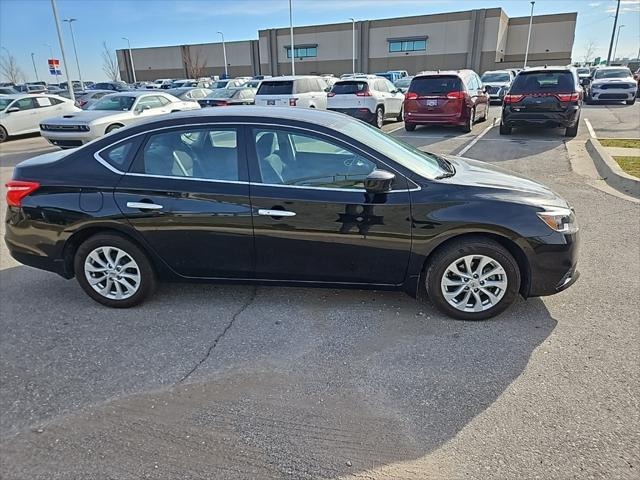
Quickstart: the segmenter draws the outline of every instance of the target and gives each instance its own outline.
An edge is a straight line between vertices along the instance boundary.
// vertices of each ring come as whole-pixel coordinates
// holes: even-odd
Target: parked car
[[[163,92],[152,92],[145,90],[114,93],[105,96],[86,110],[54,118],[47,118],[41,121],[40,126],[41,135],[54,145],[64,148],[72,148],[77,147],[132,123],[154,116],[186,110],[200,109],[199,103],[190,101],[183,101]]]
[[[389,73],[396,74],[400,77],[398,78],[404,78],[409,76],[408,72],[405,70],[393,70],[386,72]]]
[[[262,107],[233,107],[180,113],[125,128],[74,151],[45,154],[18,164],[7,187],[7,215],[5,241],[11,254],[18,262],[75,279],[93,300],[110,307],[132,307],[150,296],[159,280],[207,280],[291,285],[397,289],[429,300],[446,315],[467,320],[481,320],[504,312],[520,293],[524,298],[554,294],[569,287],[578,279],[577,258],[579,237],[575,216],[567,202],[542,185],[481,161],[425,153],[353,118],[331,112]]]
[[[173,79],[169,79],[165,78],[163,79],[157,79],[151,84],[146,87],[148,89],[170,89],[173,82]]]
[[[327,95],[327,109],[346,114],[370,123],[378,128],[382,128],[385,119],[393,119],[402,122],[404,95],[393,84],[384,78],[372,75],[365,78],[356,78],[340,80],[335,83]]]
[[[218,89],[214,90],[204,98],[197,101],[203,109],[205,107],[210,107],[234,105],[253,105],[255,100],[256,90],[255,88],[242,87],[240,88]]]
[[[577,134],[583,98],[583,93],[575,69],[567,67],[533,67],[522,71],[517,75],[508,93],[504,95],[500,128],[500,135],[507,135],[511,133],[513,127],[527,126],[542,127],[565,127],[565,136],[574,138]]]
[[[14,88],[10,86],[2,86],[4,87],[0,87],[0,95],[13,95],[20,94],[20,92]]]
[[[497,70],[495,71],[489,71],[482,73],[481,80],[487,91],[490,101],[501,102],[504,95],[509,88],[515,77],[511,70]]]
[[[584,78],[589,78],[591,75],[591,71],[589,67],[576,67],[576,71],[578,75],[579,80],[581,80]]]
[[[99,100],[106,95],[112,94],[115,92],[112,90],[96,90],[91,89],[82,91],[75,92],[75,97],[76,99],[75,104],[76,106],[85,110],[94,104]]]
[[[101,90],[110,90],[119,92],[122,91],[130,91],[131,87],[124,82],[120,81],[115,81],[111,82],[99,82],[93,85],[90,89]]]
[[[239,88],[243,86],[247,83],[247,79],[224,79],[214,82],[210,87],[211,89],[226,88]]]
[[[167,90],[166,93],[172,95],[181,100],[188,101],[197,101],[205,97],[214,91],[206,88],[180,87],[182,88],[175,88]]]
[[[599,67],[593,74],[591,82],[589,82],[586,88],[586,101],[588,104],[600,101],[609,101],[613,100],[620,101],[625,101],[627,105],[634,105],[638,88],[638,84],[629,68],[625,67]]]
[[[362,72],[357,72],[355,73],[346,73],[341,75],[340,78],[340,79],[344,79],[349,77],[358,76],[366,76],[366,74]]]
[[[270,75],[256,75],[252,77],[252,80],[263,80],[267,78],[272,78],[272,76]]]
[[[413,78],[412,76],[407,76],[397,80],[394,84],[394,86],[404,94],[405,93],[406,93]]]
[[[319,76],[282,76],[263,80],[257,91],[254,104],[262,106],[286,106],[307,108],[326,109],[327,103],[327,95],[326,93],[327,85],[323,78]]]
[[[14,94],[0,96],[0,143],[6,141],[9,136],[38,132],[40,121],[51,116],[57,115],[70,114],[80,111],[70,100],[56,95],[40,94]]]
[[[253,79],[248,81],[240,87],[238,88],[250,88],[257,89],[259,86],[262,80],[257,79]]]
[[[201,88],[210,89],[214,82],[211,80],[182,80],[178,81],[174,81],[170,90],[178,88]]]
[[[20,84],[12,87],[20,93],[36,94],[37,93],[45,93],[47,90],[45,86],[38,84]]]
[[[405,130],[414,131],[417,125],[449,124],[461,126],[464,132],[470,132],[475,121],[485,121],[488,115],[489,103],[489,98],[478,75],[473,70],[459,70],[455,71],[423,72],[415,75],[405,96],[404,111]]]
[[[391,71],[387,72],[383,72],[375,73],[376,76],[379,76],[384,78],[388,80],[392,83],[393,83],[403,77],[399,72],[400,71]]]

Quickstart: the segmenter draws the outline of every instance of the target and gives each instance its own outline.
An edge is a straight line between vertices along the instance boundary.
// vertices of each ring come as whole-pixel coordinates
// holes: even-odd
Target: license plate
[[[438,103],[437,100],[427,100],[427,104],[426,102],[427,107],[433,107],[437,106]]]
[[[267,100],[267,105],[275,105],[275,100]]]

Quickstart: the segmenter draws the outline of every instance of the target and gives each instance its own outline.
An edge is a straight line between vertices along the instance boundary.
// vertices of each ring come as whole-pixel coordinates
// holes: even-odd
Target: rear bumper
[[[573,127],[579,119],[580,106],[571,106],[562,111],[556,112],[514,111],[512,106],[504,106],[502,112],[502,124],[508,127],[527,126],[556,127]]]
[[[461,125],[467,124],[467,114],[459,112],[454,114],[428,113],[424,112],[409,112],[405,111],[404,118],[405,123],[416,124],[438,124]]]
[[[327,110],[333,111],[345,114],[364,121],[368,122],[372,122],[375,118],[375,112],[371,112],[368,108],[327,108]]]

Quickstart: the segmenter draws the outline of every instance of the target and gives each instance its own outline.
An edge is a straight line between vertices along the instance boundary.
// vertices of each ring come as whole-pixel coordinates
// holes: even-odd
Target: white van
[[[283,76],[281,77],[269,78],[262,81],[257,91],[255,98],[255,105],[268,106],[285,106],[320,109],[325,110],[327,106],[327,90],[328,86],[325,80],[319,76]]]

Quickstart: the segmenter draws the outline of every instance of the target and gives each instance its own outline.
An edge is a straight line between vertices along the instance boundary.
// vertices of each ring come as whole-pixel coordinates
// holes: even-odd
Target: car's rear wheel
[[[382,106],[378,106],[376,109],[374,118],[373,123],[373,125],[380,129],[381,129],[384,123],[384,110]]]
[[[631,105],[635,104],[636,100],[636,98],[631,99],[633,100],[628,100],[626,101],[626,105]]]
[[[396,116],[396,121],[399,122],[403,121],[404,110],[402,105],[399,113],[397,117]]]
[[[8,135],[6,130],[4,127],[0,126],[0,144],[8,139]]]
[[[494,316],[504,311],[515,299],[519,291],[521,279],[518,264],[510,253],[498,243],[488,238],[477,237],[471,239],[467,238],[451,242],[435,253],[430,260],[425,273],[425,285],[429,299],[442,312],[454,318],[464,320],[483,320]]]
[[[567,127],[565,130],[565,137],[576,137],[577,135],[580,120],[578,116],[578,119],[576,119],[575,125],[571,127]]]
[[[499,134],[502,135],[510,135],[512,132],[512,127],[508,127],[505,125],[501,123],[499,126]]]
[[[80,245],[74,259],[74,269],[78,283],[89,296],[98,302],[109,307],[126,308],[139,304],[155,290],[156,282],[155,274],[148,258],[138,246],[122,236],[115,234],[98,234],[90,238]]]
[[[475,115],[475,109],[471,109],[469,112],[468,118],[466,122],[462,127],[462,131],[466,133],[467,133],[471,132],[473,127]]]
[[[406,131],[411,132],[415,130],[416,129],[416,125],[412,123],[409,123],[405,121],[405,122],[404,126]]]
[[[112,124],[114,125],[110,125],[105,131],[105,135],[106,134],[110,133],[118,129],[123,127],[123,125],[119,124]]]

